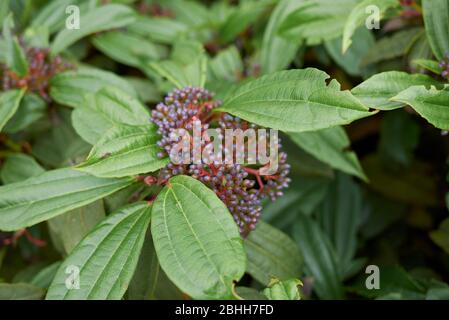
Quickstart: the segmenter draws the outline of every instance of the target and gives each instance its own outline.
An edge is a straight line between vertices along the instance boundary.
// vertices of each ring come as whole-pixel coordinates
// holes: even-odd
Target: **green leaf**
[[[59,108],[52,113],[52,122],[47,124],[49,125],[48,131],[44,132],[40,132],[33,146],[32,153],[39,161],[48,166],[53,167],[60,167],[73,166],[86,158],[91,146],[81,139],[76,133],[70,123],[71,110],[66,108]]]
[[[25,90],[24,89],[20,90],[11,90],[0,93],[0,132],[5,125],[13,116],[18,109],[22,98],[24,96]]]
[[[57,271],[61,264],[61,263],[62,262],[58,261],[56,262],[51,264],[44,268],[36,274],[30,282],[30,284],[31,284],[44,289],[48,289]]]
[[[340,170],[349,174],[354,175],[366,181],[366,177],[355,153],[355,152],[349,150],[350,145],[350,141],[345,131],[342,127],[337,126],[317,131],[297,133],[289,133],[290,138],[303,149],[310,154],[314,156],[321,161],[328,164],[333,168]]]
[[[133,178],[113,179],[107,179],[94,177],[84,173],[70,169],[60,169],[46,172],[36,177],[33,177],[22,182],[15,183],[0,187],[0,230],[7,231],[18,230],[35,224],[51,218],[68,211],[86,205],[104,197],[129,185],[133,182]]]
[[[140,258],[133,277],[130,283],[127,294],[127,298],[131,300],[181,300],[185,298],[182,293],[168,278],[164,271],[162,270],[157,257],[150,230],[148,230],[145,239]]]
[[[431,85],[441,87],[441,83],[426,75],[418,74],[409,74],[404,72],[394,71],[390,71],[377,74],[373,76],[351,90],[352,93],[366,105],[372,108],[383,110],[390,110],[402,107],[405,104],[391,99],[391,98],[410,87],[418,85],[431,86]]]
[[[177,20],[182,22],[188,25],[193,27],[200,28],[211,23],[210,19],[210,15],[207,6],[199,2],[191,1],[165,0],[165,4],[169,10],[173,13]]]
[[[243,63],[239,52],[236,47],[232,45],[228,48],[220,52],[211,60],[209,64],[211,73],[216,80],[225,80],[233,82],[237,82],[243,75]]]
[[[10,0],[5,0],[0,2],[0,25],[3,25],[4,20],[7,16],[9,12],[10,8]]]
[[[326,86],[326,80],[329,76],[325,73],[316,69],[309,68],[302,70],[291,70],[277,72],[245,83],[232,93],[216,111],[226,112],[262,126],[289,132],[299,132],[323,129],[337,125],[348,124],[355,120],[372,115],[368,108],[363,105],[347,91],[339,91],[335,85]]]
[[[341,52],[342,40],[338,38],[325,42],[325,48],[332,57],[334,61],[346,71],[350,75],[355,76],[359,76],[367,74],[367,68],[361,65],[363,57],[372,50],[375,43],[375,40],[372,32],[361,26],[354,34],[354,45],[349,48],[349,50],[344,53]]]
[[[78,70],[72,71],[67,71],[59,74],[53,77],[50,82],[50,94],[53,99],[60,104],[70,106],[75,108],[81,105],[85,96],[89,93],[94,93],[108,86],[116,87],[134,97],[137,97],[137,94],[133,87],[125,80],[119,77],[113,73],[93,68],[79,68]]]
[[[303,260],[299,249],[297,245],[291,238],[281,231],[260,220],[255,230],[250,233],[247,239],[245,239],[244,244],[248,259],[247,268],[247,272],[254,278],[264,285],[268,285],[271,279],[275,277],[281,280],[286,280],[292,278],[300,278],[302,272]]]
[[[155,84],[151,81],[147,79],[136,77],[126,77],[126,81],[132,86],[137,93],[137,95],[141,101],[145,103],[150,102],[157,102],[162,101],[162,96]]]
[[[449,300],[449,288],[433,288],[429,290],[426,295],[426,300]]]
[[[151,229],[154,243],[161,266],[171,280],[184,292],[196,299],[221,299],[232,298],[232,290],[233,282],[239,280],[245,272],[246,258],[242,242],[237,226],[225,205],[214,193],[200,182],[187,176],[177,176],[171,179],[155,200],[153,212]]]
[[[233,40],[242,32],[258,19],[261,14],[267,9],[268,2],[260,1],[251,1],[240,3],[240,5],[235,7],[235,10],[229,15],[224,23],[220,27],[218,31],[218,37],[222,43],[226,43]]]
[[[10,14],[3,23],[3,35],[5,42],[5,49],[6,53],[5,55],[6,61],[6,65],[15,73],[19,76],[23,77],[27,74],[28,70],[28,62],[24,51],[20,45],[17,37],[12,35],[11,29],[14,25],[12,14]]]
[[[449,217],[442,222],[437,230],[430,232],[430,237],[434,243],[435,243],[440,247],[448,254],[449,254]]]
[[[439,90],[434,87],[428,89],[423,86],[413,86],[401,92],[390,100],[409,105],[417,112],[434,126],[441,129],[449,130],[449,86],[447,86],[443,89]]]
[[[6,41],[5,43],[4,39],[0,38],[0,63],[6,64]]]
[[[80,10],[80,16],[85,14],[90,5],[89,1],[81,0],[58,0],[56,1],[51,1],[40,10],[35,16],[31,22],[31,27],[46,27],[50,33],[53,33],[64,28],[65,28],[65,23],[68,16],[66,12],[66,8],[70,5],[77,5]]]
[[[135,67],[139,67],[148,62],[160,59],[167,54],[162,48],[152,43],[140,36],[118,31],[112,31],[93,37],[92,42],[96,48],[111,58],[123,64]]]
[[[123,177],[145,173],[153,172],[166,166],[170,162],[168,158],[159,159],[158,154],[162,149],[156,145],[160,138],[156,132],[156,128],[152,125],[138,126],[121,125],[111,129],[95,144],[86,161],[79,165],[77,168],[82,171],[101,177]]]
[[[103,204],[103,200],[99,200],[82,207],[80,207],[48,220],[49,231],[53,241],[59,243],[60,247],[58,248],[62,255],[68,255],[76,246],[99,222],[105,218],[105,209]]]
[[[417,206],[428,206],[433,207],[438,205],[438,193],[435,179],[431,176],[432,169],[431,165],[417,160],[413,161],[411,165],[405,170],[397,171],[392,171],[382,163],[380,156],[377,154],[367,156],[363,159],[362,163],[370,182],[370,188],[386,197],[400,202]]]
[[[144,201],[127,206],[109,216],[102,222],[80,242],[60,267],[48,291],[46,299],[51,300],[83,300],[87,299],[98,300],[106,299],[115,300],[121,299],[126,291],[137,264],[151,216],[151,207]],[[67,277],[66,269],[74,266],[79,268],[79,289],[68,289],[66,285]]]
[[[283,196],[278,199],[274,202],[265,203],[263,207],[263,214],[264,220],[268,222],[272,225],[283,230],[290,230],[298,214],[302,213],[306,215],[311,215],[318,205],[322,202],[326,195],[330,182],[328,178],[323,178],[300,176],[300,179],[294,179],[290,187],[285,191]],[[290,157],[289,163],[294,163],[295,159],[292,161]],[[305,165],[301,161],[301,166]]]
[[[267,74],[285,69],[290,64],[302,43],[301,39],[294,41],[286,39],[278,35],[278,32],[283,21],[289,14],[302,5],[302,1],[294,0],[283,0],[279,1],[270,17],[270,18],[264,33],[261,51],[262,74]]]
[[[346,52],[352,43],[351,39],[355,32],[357,28],[364,24],[369,15],[370,14],[366,12],[366,8],[373,5],[377,7],[381,19],[383,14],[390,8],[398,6],[399,4],[397,0],[364,0],[357,4],[357,6],[353,8],[346,21],[343,33],[342,52]]]
[[[366,53],[361,62],[362,66],[378,63],[382,61],[389,60],[396,58],[401,58],[409,53],[415,44],[419,42],[422,37],[425,36],[425,30],[421,27],[416,27],[396,32],[393,35],[380,38],[371,49]]]
[[[37,163],[35,159],[27,155],[23,154],[14,154],[7,157],[0,172],[0,177],[4,184],[8,184],[25,180],[31,177],[36,176],[46,171]]]
[[[424,21],[429,42],[434,53],[438,60],[442,60],[445,55],[449,53],[449,2],[446,0],[423,0],[422,3]]]
[[[7,284],[9,283],[0,283],[0,300],[40,300],[44,297],[45,291],[44,289],[29,284],[21,283]]]
[[[280,28],[281,35],[285,36],[295,41],[299,38],[305,39],[308,45],[315,45],[327,40],[333,39],[341,35],[349,14],[351,11],[359,2],[358,0],[313,0],[301,2],[301,6],[287,16]]]
[[[150,122],[150,115],[147,109],[137,100],[119,89],[111,87],[105,87],[96,93],[87,96],[81,105],[73,112],[72,117],[73,126],[78,134],[86,141],[92,144],[96,144],[101,138],[105,134],[114,127],[119,127],[123,125],[140,126],[147,126],[149,130],[156,126]]]
[[[310,275],[313,279],[313,288],[317,295],[322,299],[342,299],[344,294],[341,282],[341,277],[336,254],[328,237],[312,219],[303,215],[299,215],[297,221],[294,226],[294,236],[303,255],[307,269],[306,273]]]
[[[302,286],[302,282],[297,279],[292,279],[281,281],[278,279],[273,279],[268,288],[264,289],[263,293],[264,293],[266,297],[270,300],[301,300],[300,292],[298,286]]]
[[[425,289],[408,273],[400,266],[382,266],[379,268],[380,274],[379,285],[379,289],[371,290],[366,287],[366,283],[367,275],[365,274],[361,275],[356,281],[354,286],[349,288],[350,291],[371,299],[376,298],[383,298],[384,296],[396,294],[402,299],[408,300],[413,299],[425,299]]]
[[[338,174],[336,180],[332,183],[325,199],[316,211],[316,215],[322,230],[331,241],[336,254],[338,258],[337,262],[343,278],[350,269],[357,249],[357,234],[359,226],[362,220],[363,204],[362,192],[359,186],[347,175]]]
[[[47,28],[40,26],[42,27],[27,28],[24,32],[23,36],[23,40],[27,45],[28,47],[41,48],[48,48],[49,46],[49,38],[50,36]]]
[[[140,16],[136,21],[128,26],[128,30],[134,33],[141,35],[159,43],[168,44],[173,44],[178,37],[188,31],[188,26],[185,24],[179,21],[163,17],[152,17]]]
[[[437,61],[425,59],[415,59],[417,60],[413,60],[412,62],[420,67],[432,72],[433,73],[439,75],[441,74],[441,67],[440,69],[439,64]]]
[[[166,79],[178,88],[182,88],[188,86],[204,87],[206,79],[207,65],[207,61],[202,44],[190,41],[180,41],[176,43],[170,59],[157,62],[150,63],[150,67],[161,76]]]
[[[51,46],[51,51],[53,55],[56,55],[80,39],[90,34],[116,28],[124,27],[134,22],[136,17],[135,12],[130,8],[126,6],[117,4],[110,4],[95,8],[90,10],[80,17],[80,29],[62,29],[56,36]]]
[[[30,92],[26,92],[22,99],[18,108],[16,112],[13,116],[7,123],[3,131],[11,134],[16,133],[28,127],[35,122],[40,119],[46,114],[47,108],[47,103],[38,95]]]
[[[391,168],[399,167],[400,168],[409,167],[413,159],[415,150],[418,145],[420,138],[420,127],[413,116],[403,110],[396,110],[386,114],[382,122],[381,126],[379,148],[379,152],[382,158],[383,162]]]

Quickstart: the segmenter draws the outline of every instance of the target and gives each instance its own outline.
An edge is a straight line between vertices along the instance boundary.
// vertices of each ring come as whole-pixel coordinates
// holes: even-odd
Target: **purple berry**
[[[213,190],[226,205],[240,229],[241,235],[245,237],[255,228],[262,211],[261,201],[267,197],[274,201],[277,197],[282,196],[282,189],[286,188],[290,182],[288,175],[291,167],[286,163],[287,155],[281,151],[279,155],[279,164],[277,173],[270,176],[261,176],[257,169],[238,164],[226,164],[215,159],[212,153],[207,154],[200,164],[178,164],[170,163],[159,172],[159,181],[165,181],[174,176],[180,174],[188,175],[200,181]],[[213,95],[203,88],[186,87],[182,89],[176,89],[167,95],[163,103],[159,103],[152,112],[152,120],[158,127],[158,133],[162,136],[158,144],[168,156],[174,146],[180,141],[173,132],[178,129],[185,129],[193,138],[193,126],[200,120],[202,131],[211,128],[216,128],[220,133],[225,129],[258,129],[255,125],[227,114],[212,113],[212,110],[221,104],[217,101],[213,101]],[[235,161],[238,154],[234,142],[232,155]],[[205,153],[208,149],[202,140],[201,147],[201,154]],[[222,152],[229,154],[229,150],[220,147]],[[193,160],[193,149],[190,154]],[[280,140],[277,144],[280,148]],[[165,155],[161,152],[159,156]]]

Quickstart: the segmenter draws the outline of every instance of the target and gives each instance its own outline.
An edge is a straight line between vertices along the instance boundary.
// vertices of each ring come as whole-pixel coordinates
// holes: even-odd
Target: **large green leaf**
[[[104,197],[129,185],[133,182],[133,178],[113,179],[107,179],[94,177],[82,172],[71,169],[60,169],[46,172],[36,177],[30,178],[22,182],[15,183],[0,187],[0,230],[9,231],[16,230],[27,227],[51,218],[63,213],[90,203]]]
[[[366,12],[367,7],[375,5],[379,11],[380,19],[385,12],[385,11],[391,8],[399,5],[398,0],[364,0],[357,4],[357,6],[353,8],[346,21],[343,33],[342,52],[346,52],[352,43],[351,39],[355,32],[357,28],[364,24],[369,15]]]
[[[254,231],[250,233],[244,244],[248,259],[247,271],[250,275],[263,284],[268,285],[271,279],[275,277],[281,280],[287,280],[291,278],[300,278],[302,272],[303,260],[299,249],[297,245],[291,238],[281,231],[260,220]]]
[[[390,168],[406,168],[412,163],[414,156],[414,152],[420,141],[420,127],[413,115],[403,110],[395,110],[387,113],[384,117],[381,125],[379,146],[378,149],[384,163]]]
[[[347,91],[340,91],[334,81],[327,87],[326,80],[329,76],[325,73],[316,69],[310,68],[302,70],[291,70],[278,72],[244,83],[228,97],[217,111],[227,112],[244,119],[262,126],[289,132],[298,132],[316,130],[349,123],[357,119],[369,116],[373,114],[362,104]]]
[[[90,145],[81,139],[70,124],[71,120],[71,110],[67,108],[59,108],[54,112],[52,114],[52,122],[49,131],[41,132],[33,146],[32,153],[39,161],[48,166],[58,168],[76,165],[86,158],[90,149]]]
[[[35,16],[31,22],[31,27],[37,28],[42,27],[46,27],[51,34],[65,27],[65,23],[68,16],[66,12],[66,8],[70,5],[77,5],[80,10],[80,15],[82,15],[87,11],[91,4],[89,1],[81,0],[59,0],[55,1],[49,1]]]
[[[440,60],[447,54],[449,54],[449,2],[446,0],[422,0],[423,14],[427,35],[429,41],[432,49],[436,57]]]
[[[356,155],[353,151],[348,150],[350,146],[350,141],[345,131],[342,127],[337,126],[317,131],[298,133],[289,133],[290,138],[307,152],[334,168],[366,180],[366,177]]]
[[[5,0],[1,2],[0,3],[0,25],[2,25],[4,20],[7,16],[9,12],[10,8],[10,0]]]
[[[218,31],[218,38],[224,43],[229,42],[233,40],[243,31],[249,26],[256,21],[259,17],[264,11],[269,3],[268,1],[263,1],[260,0],[256,1],[249,1],[240,3],[240,5],[234,8],[235,10],[229,15],[224,23],[220,27]]]
[[[401,92],[390,100],[409,105],[423,117],[437,128],[449,130],[449,86],[447,86],[443,89],[439,90],[434,87],[428,89],[423,86],[413,86]]]
[[[169,60],[165,60],[151,63],[148,65],[161,76],[166,79],[176,87],[181,88],[191,85],[192,86],[203,87],[206,81],[207,61],[202,44],[200,43],[184,40],[176,43],[171,56]]]
[[[239,280],[245,272],[246,258],[242,242],[237,226],[225,205],[214,193],[200,182],[187,176],[176,176],[168,181],[166,186],[157,197],[153,208],[151,229],[156,250],[161,266],[171,280],[183,291],[195,299],[219,299],[232,298],[232,290],[233,282]]]
[[[351,46],[349,50],[344,53],[341,52],[342,41],[341,38],[336,38],[325,42],[325,47],[327,51],[338,65],[342,67],[343,70],[352,76],[359,76],[367,74],[370,70],[366,66],[362,66],[363,57],[370,52],[375,44],[375,39],[372,32],[361,26],[353,35],[354,41],[354,45]]]
[[[383,164],[379,154],[373,154],[364,158],[362,163],[370,182],[369,187],[375,191],[390,199],[395,200],[401,203],[411,204],[417,206],[425,206],[434,207],[438,205],[438,190],[436,181],[432,176],[432,168],[430,164],[415,159],[406,170],[399,170],[393,171]]]
[[[30,92],[26,92],[21,101],[17,110],[11,119],[7,123],[3,130],[5,132],[11,134],[16,133],[26,128],[38,120],[46,115],[47,107],[47,102],[38,95],[34,93]]]
[[[53,77],[50,82],[50,94],[54,100],[63,105],[67,105],[75,108],[81,105],[87,93],[94,93],[108,86],[116,87],[134,97],[137,97],[137,94],[132,86],[127,81],[122,79],[113,73],[93,68],[84,68],[84,67],[74,71],[67,71],[59,74]]]
[[[391,99],[400,92],[412,86],[422,85],[427,86],[433,85],[441,87],[441,85],[438,81],[426,75],[418,74],[409,74],[404,72],[394,71],[390,71],[377,74],[373,76],[351,90],[351,92],[365,104],[370,107],[382,110],[390,110],[401,107],[405,104],[398,101],[392,101]]]
[[[34,158],[29,156],[25,154],[14,154],[7,157],[0,171],[0,177],[3,183],[6,184],[22,181],[31,177],[36,176],[46,171],[38,164]]]
[[[361,63],[365,66],[396,58],[401,58],[409,53],[415,43],[419,43],[423,36],[425,41],[425,31],[423,27],[412,27],[414,28],[409,28],[396,32],[390,36],[386,36],[379,39],[375,44],[364,56]],[[358,42],[355,38],[354,45]]]
[[[78,166],[79,170],[101,177],[122,177],[155,171],[167,165],[169,161],[168,158],[159,158],[158,154],[162,149],[156,145],[160,138],[153,125],[137,126],[121,125],[111,129],[95,144],[86,161]]]
[[[151,216],[151,206],[146,202],[139,202],[127,206],[109,216],[85,237],[76,247],[60,267],[48,291],[46,299],[53,300],[57,299],[68,300],[74,299],[78,300],[91,299],[96,300],[103,299],[120,300],[126,291],[138,262],[139,257]],[[71,267],[77,267],[79,271],[79,289],[67,289],[67,275],[66,271]]]
[[[99,200],[82,207],[80,207],[48,220],[49,231],[55,246],[60,252],[64,256],[70,253],[77,244],[105,217],[105,210],[103,200]]]
[[[238,81],[243,75],[243,63],[239,52],[235,46],[230,46],[230,47],[222,51],[215,56],[209,63],[210,71],[215,79],[220,80],[225,80],[229,81],[234,82]]]
[[[135,21],[136,15],[134,11],[129,7],[117,4],[111,4],[92,9],[80,17],[80,29],[63,29],[58,33],[51,46],[51,50],[52,54],[57,54],[59,53],[80,39],[90,34],[111,29],[123,27],[132,23]]]
[[[140,67],[143,63],[161,59],[165,54],[165,50],[140,36],[129,33],[125,33],[120,31],[114,31],[95,36],[92,41],[95,47],[111,58],[123,64],[135,67]]]
[[[47,266],[42,269],[31,279],[30,284],[34,285],[40,288],[47,289],[50,285],[61,263],[62,262],[58,261]]]
[[[188,26],[180,21],[164,17],[154,17],[140,16],[136,21],[128,26],[129,31],[143,36],[160,43],[164,43],[170,44],[174,43],[177,38],[188,30]]]
[[[30,284],[20,283],[9,284],[7,283],[0,283],[0,300],[41,300],[44,296],[45,292],[43,289]]]
[[[320,42],[333,39],[341,35],[349,14],[354,7],[358,4],[358,0],[311,0],[302,2],[301,6],[287,16],[280,28],[280,33],[292,40],[297,41],[298,38],[306,40],[307,44],[312,45],[320,44]]]
[[[297,215],[300,213],[311,215],[318,205],[322,202],[326,195],[330,183],[330,179],[324,178],[305,176],[301,175],[298,179],[294,179],[290,187],[285,191],[283,196],[272,202],[265,203],[263,207],[263,214],[264,220],[282,230],[290,230],[292,225],[296,219]],[[292,159],[290,157],[288,162],[293,163]],[[304,162],[299,162],[302,167]]]
[[[261,51],[262,74],[267,74],[284,69],[289,65],[294,58],[302,42],[302,40],[293,41],[279,36],[278,33],[280,26],[289,13],[291,13],[301,5],[303,1],[299,0],[280,0],[271,15],[264,33]]]
[[[137,267],[128,289],[127,298],[131,300],[180,300],[185,298],[180,290],[170,281],[165,273],[162,269],[159,263],[154,246],[150,230],[148,229]]]
[[[341,282],[341,277],[336,254],[329,239],[316,222],[310,218],[300,214],[294,227],[294,236],[303,254],[306,266],[306,273],[310,275],[313,279],[313,289],[320,298],[325,299],[343,299],[343,288]]]
[[[435,74],[440,75],[441,73],[441,69],[438,62],[434,60],[424,59],[415,59],[417,60],[413,60],[412,63],[417,65],[418,66]]]
[[[338,263],[342,276],[350,269],[357,247],[357,235],[358,229],[362,220],[363,209],[362,205],[363,201],[361,189],[348,175],[338,174],[335,180],[328,191],[327,196],[317,210],[316,214],[318,218],[321,228],[330,239],[338,257]]]
[[[92,144],[96,144],[101,138],[105,134],[114,127],[120,127],[121,125],[142,126],[148,126],[148,130],[151,130],[156,126],[150,122],[150,115],[148,111],[140,102],[119,89],[111,87],[106,87],[94,94],[88,95],[82,103],[79,108],[76,108],[72,115],[72,119],[73,125],[77,133],[86,141]]]
[[[13,116],[18,109],[22,98],[26,90],[22,89],[23,90],[11,90],[0,93],[0,132],[5,125]]]

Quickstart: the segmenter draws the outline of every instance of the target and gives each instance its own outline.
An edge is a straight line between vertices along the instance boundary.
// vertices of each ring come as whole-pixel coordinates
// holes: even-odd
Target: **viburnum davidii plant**
[[[341,299],[449,299],[449,255],[447,161],[449,150],[449,0],[257,0],[235,1],[167,0],[90,1],[78,0],[2,0],[0,8],[0,299],[223,299],[262,300]]]

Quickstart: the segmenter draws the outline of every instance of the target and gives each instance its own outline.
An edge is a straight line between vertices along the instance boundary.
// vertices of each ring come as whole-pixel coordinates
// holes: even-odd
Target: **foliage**
[[[243,0],[237,1],[181,0],[75,1],[62,0],[2,0],[0,8],[0,299],[252,299],[289,300],[322,299],[449,299],[449,229],[447,185],[447,160],[449,153],[449,0]],[[205,121],[205,128],[279,129],[279,136],[272,140],[281,149],[278,172],[267,176],[258,174],[259,165],[174,164],[171,157],[174,129],[191,130],[197,120]],[[380,267],[380,288],[371,290],[366,285],[368,265]],[[377,7],[380,29],[368,29],[371,7]],[[67,24],[78,17],[68,6],[79,10],[79,29],[70,29]]]

